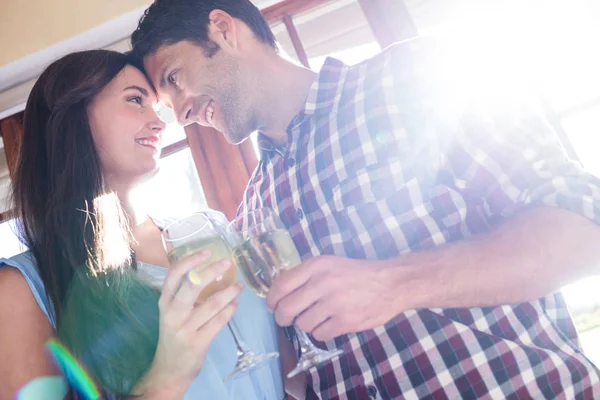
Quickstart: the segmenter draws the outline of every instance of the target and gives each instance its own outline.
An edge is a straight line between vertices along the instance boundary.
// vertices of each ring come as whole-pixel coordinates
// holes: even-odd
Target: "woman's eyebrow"
[[[124,87],[124,91],[132,89],[138,91],[145,96],[148,96],[148,92],[147,90],[143,88],[138,86],[132,85],[133,86],[129,86],[125,88]]]

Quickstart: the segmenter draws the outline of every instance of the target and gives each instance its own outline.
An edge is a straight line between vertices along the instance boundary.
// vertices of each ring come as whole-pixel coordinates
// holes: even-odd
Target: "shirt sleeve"
[[[557,207],[577,213],[600,225],[600,179],[584,170],[578,163],[568,158],[553,129],[542,116],[531,108],[522,108],[517,110],[469,111],[462,114],[444,157],[444,164],[451,177],[453,186],[467,198],[480,199],[483,212],[491,222],[510,215],[526,206],[544,206]]]
[[[501,60],[479,60],[475,50],[467,62],[453,53],[452,45],[443,46],[439,40],[427,39],[406,42],[388,50],[387,62],[381,77],[388,99],[393,99],[397,125],[403,129],[397,129],[396,141],[410,148],[416,164],[424,164],[442,180],[478,207],[490,222],[512,215],[521,208],[532,206],[544,206],[557,207],[577,213],[600,225],[600,179],[584,170],[579,163],[569,159],[556,134],[539,109],[534,95],[526,90],[528,83],[520,74],[518,65],[511,66]],[[411,137],[410,141],[403,140],[403,135]]]

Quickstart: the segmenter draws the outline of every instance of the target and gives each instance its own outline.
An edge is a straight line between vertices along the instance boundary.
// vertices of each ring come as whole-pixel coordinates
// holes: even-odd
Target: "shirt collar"
[[[310,88],[305,104],[298,114],[293,118],[288,127],[288,141],[292,141],[291,131],[308,117],[315,115],[320,115],[329,114],[339,102],[341,94],[341,88],[345,79],[348,66],[341,61],[334,58],[328,57],[324,63],[317,76]],[[285,151],[285,146],[276,146],[270,139],[264,135],[259,133],[258,138],[258,145],[261,152],[270,152],[275,151],[281,154]]]
[[[303,108],[295,119],[302,115],[316,115],[329,113],[332,109],[339,101],[342,86],[344,82],[348,66],[338,59],[328,57],[319,72],[317,77],[311,86],[307,99]]]

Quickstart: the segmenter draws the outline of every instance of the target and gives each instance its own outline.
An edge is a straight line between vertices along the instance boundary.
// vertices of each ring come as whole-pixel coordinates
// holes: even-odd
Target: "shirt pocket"
[[[346,253],[350,258],[365,259],[382,259],[389,258],[410,250],[431,240],[432,235],[439,231],[435,221],[426,218],[433,211],[428,196],[430,178],[426,168],[416,169],[402,164],[400,158],[388,162],[370,165],[357,171],[355,175],[343,181],[332,190],[332,205],[337,223],[345,237],[351,238]]]
[[[400,159],[395,159],[385,163],[379,162],[356,170],[354,174],[348,172],[349,177],[341,182],[332,189],[332,201],[334,210],[339,211],[354,207],[364,203],[374,202],[382,199],[394,194],[401,187],[405,185],[407,181],[415,178],[414,173],[401,164]]]

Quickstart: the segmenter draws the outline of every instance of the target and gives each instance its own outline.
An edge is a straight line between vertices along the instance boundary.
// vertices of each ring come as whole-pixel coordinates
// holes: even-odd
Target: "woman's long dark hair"
[[[127,392],[151,361],[157,339],[157,292],[123,275],[135,265],[130,255],[130,234],[117,197],[110,193],[104,182],[100,161],[94,143],[88,119],[87,109],[94,97],[131,62],[127,55],[111,51],[93,50],[68,55],[50,65],[38,79],[28,99],[24,116],[23,136],[13,184],[13,199],[22,241],[28,246],[34,258],[57,321],[58,335],[100,382],[114,391]],[[143,309],[131,312],[136,303]]]
[[[104,229],[105,218],[109,212],[119,212],[118,204],[109,205],[99,158],[96,152],[87,115],[87,108],[91,101],[128,63],[127,57],[119,53],[98,50],[70,54],[53,63],[43,72],[30,93],[24,115],[23,134],[13,187],[13,198],[22,237],[35,259],[46,290],[58,321],[64,305],[65,297],[76,268],[87,266],[93,271],[105,268],[106,248],[102,245],[107,233]],[[113,210],[104,210],[110,206]],[[100,205],[100,198],[105,204]]]

